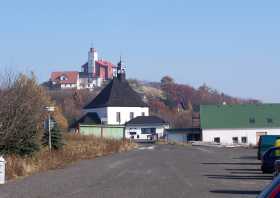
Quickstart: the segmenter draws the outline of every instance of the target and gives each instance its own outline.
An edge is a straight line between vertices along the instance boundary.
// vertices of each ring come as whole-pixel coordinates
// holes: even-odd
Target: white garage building
[[[273,135],[275,134],[280,135],[280,104],[242,104],[240,105],[202,105],[200,108],[200,123],[202,131],[202,141],[207,142],[215,142],[223,144],[236,144],[257,145],[260,135]]]
[[[160,118],[156,116],[139,116],[135,118],[126,123],[125,134],[126,138],[128,139],[139,140],[141,141],[146,140],[157,140],[163,138],[165,130],[169,128],[169,124],[167,122]]]

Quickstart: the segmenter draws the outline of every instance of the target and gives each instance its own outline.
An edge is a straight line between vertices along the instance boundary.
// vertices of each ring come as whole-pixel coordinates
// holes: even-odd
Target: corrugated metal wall
[[[182,133],[178,132],[179,133],[169,133],[171,132],[167,133],[167,141],[170,142],[177,142],[182,143],[187,142],[188,138],[187,140],[187,135],[186,133]]]
[[[80,134],[85,135],[93,135],[97,137],[101,137],[115,139],[123,139],[124,137],[124,126],[120,125],[80,125]]]

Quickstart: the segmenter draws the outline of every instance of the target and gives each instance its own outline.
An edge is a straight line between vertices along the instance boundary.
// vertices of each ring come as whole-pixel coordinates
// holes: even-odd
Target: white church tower
[[[94,48],[90,48],[90,51],[88,53],[88,68],[87,66],[88,71],[86,71],[94,76],[96,73],[96,66],[95,64],[97,63],[95,63],[98,59],[98,55],[96,49]]]

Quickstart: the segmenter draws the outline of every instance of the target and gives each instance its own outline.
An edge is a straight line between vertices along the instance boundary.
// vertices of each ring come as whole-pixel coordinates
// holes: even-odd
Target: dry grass
[[[70,135],[68,134],[64,136],[66,144],[62,150],[49,152],[47,148],[43,149],[39,152],[30,157],[6,156],[6,175],[8,180],[30,175],[34,173],[62,167],[76,161],[84,159],[93,159],[97,157],[119,152],[127,151],[135,147],[135,145],[126,141],[107,139],[102,139],[91,136]]]

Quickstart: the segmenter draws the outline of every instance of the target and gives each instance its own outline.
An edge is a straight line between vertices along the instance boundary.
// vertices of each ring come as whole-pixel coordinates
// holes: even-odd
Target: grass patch
[[[127,141],[108,139],[103,139],[92,136],[86,136],[66,134],[64,137],[66,143],[62,150],[55,151],[49,152],[48,148],[43,148],[32,156],[26,157],[22,157],[13,155],[5,156],[6,162],[6,176],[8,180],[15,179],[19,177],[23,177],[39,172],[63,167],[71,163],[79,160],[88,159],[93,159],[97,157],[120,152],[127,151],[135,147],[135,144],[131,143]]]

